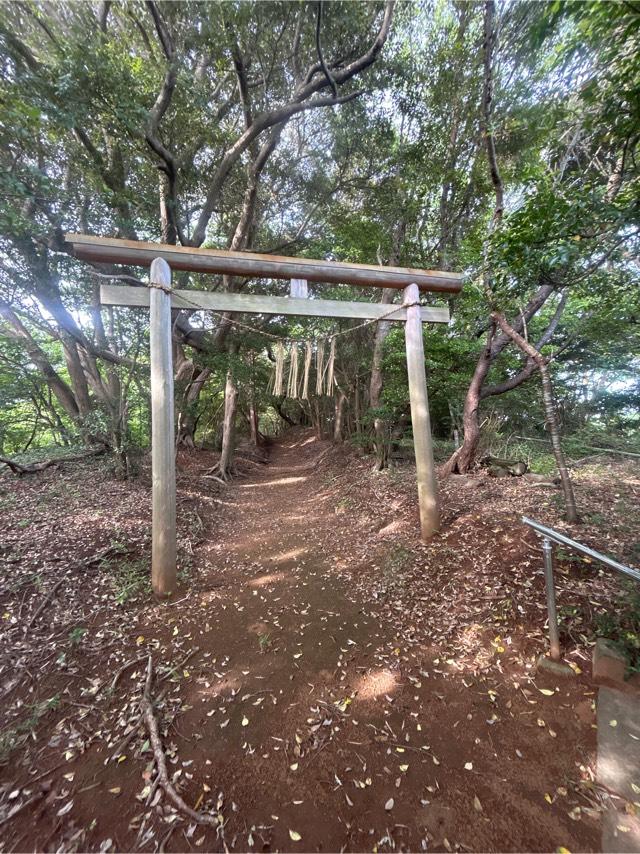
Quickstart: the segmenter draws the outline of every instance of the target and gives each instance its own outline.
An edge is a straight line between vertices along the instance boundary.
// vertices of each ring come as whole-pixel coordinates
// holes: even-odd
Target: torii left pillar
[[[174,388],[172,358],[171,303],[171,271],[167,262],[160,257],[152,261],[150,272],[150,360],[151,382],[152,450],[152,559],[151,576],[153,592],[158,598],[166,598],[174,592],[176,587],[176,495],[174,409]]]
[[[417,477],[419,510],[421,530],[421,539],[426,542],[440,528],[440,517],[437,480],[434,460],[429,411],[421,314],[419,305],[420,293],[417,284],[410,284],[404,291],[404,301],[407,306],[405,328],[406,358]]]

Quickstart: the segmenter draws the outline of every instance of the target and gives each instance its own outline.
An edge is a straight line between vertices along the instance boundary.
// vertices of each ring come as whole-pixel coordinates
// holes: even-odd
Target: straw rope
[[[298,340],[290,337],[277,335],[243,322],[228,317],[228,313],[219,312],[215,310],[201,307],[192,302],[185,295],[185,291],[181,289],[175,289],[158,282],[148,281],[148,287],[155,287],[170,295],[176,295],[187,304],[188,308],[198,311],[205,311],[218,317],[227,323],[263,336],[275,341],[290,342]],[[379,317],[370,319],[356,326],[334,332],[323,337],[329,340],[353,333],[368,326],[381,322],[400,310],[421,305],[419,301],[409,303],[393,304],[389,311]],[[111,278],[118,278],[117,275]]]

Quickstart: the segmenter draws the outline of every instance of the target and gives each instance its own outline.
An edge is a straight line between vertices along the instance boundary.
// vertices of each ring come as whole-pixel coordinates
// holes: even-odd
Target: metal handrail
[[[640,571],[625,565],[608,556],[598,552],[571,539],[560,533],[523,515],[522,522],[530,527],[543,536],[560,544],[565,545],[627,576],[632,578],[637,581],[640,581]]]
[[[521,521],[531,528],[542,537],[542,544],[544,563],[549,626],[550,652],[551,657],[555,662],[561,659],[553,570],[552,541],[566,546],[601,563],[634,580],[640,581],[640,571],[627,566],[606,555],[598,552],[542,524],[523,516]]]

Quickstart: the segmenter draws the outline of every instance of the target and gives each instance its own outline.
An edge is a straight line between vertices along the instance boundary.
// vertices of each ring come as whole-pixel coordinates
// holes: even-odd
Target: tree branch
[[[324,57],[321,44],[321,30],[323,7],[323,0],[319,0],[317,4],[316,30],[315,32],[316,48],[320,65],[329,85],[333,92],[335,98],[338,98],[338,91],[336,83],[331,74]]]
[[[495,16],[495,0],[488,0],[485,4],[484,25],[484,47],[483,54],[484,72],[482,102],[482,127],[495,197],[495,204],[493,216],[494,225],[499,223],[502,218],[504,206],[504,194],[502,180],[498,166],[492,122],[493,82],[493,57],[496,39]]]
[[[156,31],[164,52],[166,58],[170,63],[173,58],[175,47],[171,36],[164,22],[161,17],[155,0],[146,0],[146,5],[152,17]]]
[[[259,135],[275,125],[285,122],[298,113],[311,109],[342,104],[360,96],[362,91],[339,98],[310,98],[329,85],[325,76],[304,83],[296,88],[290,101],[273,110],[259,114],[253,121],[251,127],[247,129],[225,153],[211,181],[204,205],[195,228],[191,245],[200,246],[205,239],[207,227],[216,205],[225,180],[230,171],[241,156]],[[346,66],[335,73],[334,78],[337,85],[343,84],[373,64],[386,42],[390,30],[395,0],[387,0],[382,23],[374,41],[366,52]]]

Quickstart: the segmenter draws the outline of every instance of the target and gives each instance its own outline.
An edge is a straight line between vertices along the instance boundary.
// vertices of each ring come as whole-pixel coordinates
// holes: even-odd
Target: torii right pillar
[[[405,327],[406,356],[411,414],[415,453],[421,533],[421,538],[424,542],[439,530],[440,520],[438,490],[433,453],[427,390],[421,314],[419,303],[420,292],[417,284],[411,284],[404,289],[404,303],[408,306]]]

